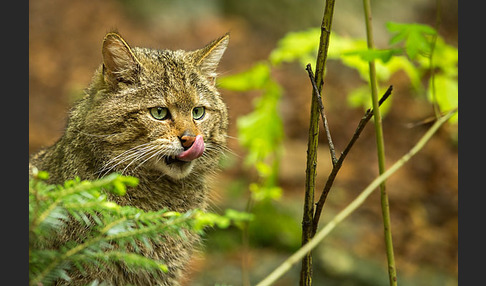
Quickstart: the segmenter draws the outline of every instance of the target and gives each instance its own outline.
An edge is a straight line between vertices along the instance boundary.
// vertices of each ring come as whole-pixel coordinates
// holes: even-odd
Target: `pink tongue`
[[[188,162],[193,160],[199,157],[203,154],[205,148],[204,141],[202,135],[197,135],[195,140],[190,148],[184,151],[175,157],[179,160]]]

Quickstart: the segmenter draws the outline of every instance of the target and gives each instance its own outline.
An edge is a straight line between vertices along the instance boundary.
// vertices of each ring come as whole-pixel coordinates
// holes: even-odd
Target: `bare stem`
[[[373,105],[373,109],[375,128],[378,158],[379,172],[382,175],[385,171],[385,147],[382,126],[382,120],[378,102],[377,90],[378,88],[375,65],[374,59],[369,62],[369,68],[371,92]],[[391,227],[389,205],[385,181],[380,184],[381,196],[381,202],[384,232],[388,266],[389,279],[390,285],[397,285],[397,280],[395,262],[393,248]],[[365,16],[366,29],[368,49],[373,50],[374,48],[372,26],[372,21],[370,0],[363,0]]]

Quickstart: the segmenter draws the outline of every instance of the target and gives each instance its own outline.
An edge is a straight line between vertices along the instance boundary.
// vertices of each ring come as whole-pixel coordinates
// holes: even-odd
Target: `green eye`
[[[193,109],[192,113],[193,117],[195,120],[199,120],[203,118],[205,114],[205,108],[203,107],[197,107]]]
[[[155,119],[160,120],[164,120],[169,118],[169,112],[167,108],[161,107],[154,107],[149,109],[150,113]]]

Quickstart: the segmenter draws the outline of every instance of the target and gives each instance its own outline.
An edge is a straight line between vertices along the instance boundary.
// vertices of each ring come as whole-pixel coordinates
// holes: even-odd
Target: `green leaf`
[[[436,40],[434,52],[433,57],[433,63],[436,73],[443,73],[449,76],[453,77],[457,77],[458,71],[457,67],[458,63],[458,51],[457,47],[447,44],[442,37],[438,36]],[[430,69],[430,58],[420,57],[417,60],[420,66],[424,69]]]
[[[258,161],[262,161],[273,154],[280,144],[283,137],[283,130],[282,121],[278,109],[279,100],[282,92],[279,86],[273,82],[269,82],[267,85],[263,95],[254,102],[255,109],[250,113],[237,119],[238,135],[241,145],[247,149],[249,153],[245,159],[246,165],[254,165]]]
[[[39,171],[37,174],[37,178],[41,180],[48,180],[49,178],[49,173],[45,171]]]
[[[271,175],[272,171],[273,171],[271,166],[261,161],[257,162],[256,163],[255,168],[256,168],[258,172],[261,177],[267,177]]]
[[[386,49],[382,50],[372,49],[374,50],[368,49],[364,49],[366,50],[358,50],[345,52],[341,55],[346,56],[355,55],[359,56],[362,60],[368,62],[377,60],[381,60],[383,63],[387,63],[392,57],[393,56],[401,53],[403,51],[400,49]]]
[[[134,187],[138,185],[139,181],[139,179],[135,177],[129,176],[120,176],[118,179],[126,185],[129,186]]]
[[[119,262],[124,264],[131,270],[136,271],[142,269],[147,271],[154,272],[158,270],[162,271],[166,273],[168,269],[166,265],[160,262],[135,253],[129,253],[118,251],[108,251],[103,253],[95,253],[91,254],[92,257],[107,263]]]
[[[435,77],[435,90],[437,102],[439,106],[441,111],[448,111],[458,107],[458,83],[457,78],[448,76],[443,74],[437,74]],[[433,101],[432,82],[429,82],[428,97],[430,101]],[[458,112],[448,121],[452,123],[457,123],[458,119]]]
[[[288,62],[299,61],[302,65],[306,65],[307,63],[314,62],[317,52],[320,36],[320,29],[313,28],[308,30],[296,32],[290,32],[277,42],[277,48],[272,51],[269,57],[270,62],[274,65],[277,65],[283,62]]]
[[[225,212],[225,217],[226,217],[230,219],[234,222],[243,221],[250,221],[254,219],[254,215],[250,213],[237,211],[232,209],[226,209]]]
[[[376,61],[376,74],[379,81],[382,82],[388,80],[390,76],[400,70],[404,71],[410,79],[411,82],[414,88],[420,92],[422,90],[421,75],[420,70],[405,56],[399,56],[399,49],[394,49],[390,53],[390,58],[387,62]],[[360,50],[364,53],[354,51],[348,52],[343,52],[342,61],[345,65],[357,70],[359,73],[361,78],[367,82],[369,82],[369,65],[365,57],[369,55],[369,59],[374,58],[379,58],[387,54],[387,51],[380,55],[380,52],[374,54],[374,51],[367,52],[364,50]]]
[[[126,186],[121,181],[117,180],[113,182],[113,188],[114,186],[113,194],[114,192],[117,196],[118,195],[122,196],[126,194]]]
[[[361,39],[357,39],[341,36],[335,33],[331,33],[329,50],[328,51],[328,58],[331,59],[341,60],[341,59],[345,53],[356,50],[367,50],[367,45],[366,41]]]
[[[431,47],[431,41],[430,37],[435,35],[438,33],[433,28],[427,25],[413,23],[409,24],[400,23],[392,22],[388,22],[386,25],[388,31],[395,34],[390,40],[389,43],[391,45],[395,45],[401,43],[403,43],[405,47],[405,50],[410,59],[416,59],[418,54],[422,54],[430,57]]]
[[[225,213],[225,217],[229,218],[232,222],[232,224],[241,229],[243,228],[244,224],[245,223],[253,220],[254,219],[254,215],[250,213],[245,212],[241,212],[231,209],[226,209]]]
[[[403,56],[396,56],[392,57],[390,61],[382,65],[387,71],[390,75],[395,73],[399,71],[403,71],[409,78],[412,85],[417,91],[419,93],[423,92],[423,88],[421,80],[421,72],[406,56],[402,55]],[[377,68],[381,68],[381,63],[377,63]]]
[[[268,82],[270,78],[270,67],[265,63],[261,62],[256,64],[248,70],[238,74],[222,77],[218,79],[218,86],[225,89],[237,91],[245,91],[263,89]]]
[[[262,186],[255,183],[251,183],[253,184],[250,184],[249,188],[252,194],[252,198],[256,201],[261,202],[259,201],[273,200],[277,200],[281,198],[282,194],[282,190],[280,187],[276,186]]]
[[[218,215],[218,214],[206,212],[200,212],[195,216],[196,220],[194,223],[194,229],[197,231],[202,231],[205,227],[209,226],[211,227],[215,225],[223,229],[228,228],[231,222],[230,219],[223,216]]]

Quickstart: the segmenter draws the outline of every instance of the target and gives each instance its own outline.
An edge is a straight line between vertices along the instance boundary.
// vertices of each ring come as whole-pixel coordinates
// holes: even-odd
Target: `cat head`
[[[110,32],[104,38],[102,51],[103,59],[103,71],[105,82],[111,85],[115,88],[121,83],[132,83],[137,82],[145,69],[156,74],[160,72],[158,69],[157,61],[152,61],[144,56],[149,55],[153,57],[162,55],[156,50],[136,48],[132,49],[122,37],[118,33]],[[197,68],[213,86],[215,82],[216,69],[229,42],[229,33],[213,41],[203,48],[192,52],[176,51],[184,54],[184,62]]]
[[[170,50],[160,50],[132,47],[117,33],[110,32],[106,35],[102,46],[103,63],[94,78],[90,88],[89,111],[85,116],[84,133],[91,134],[103,142],[97,148],[104,158],[101,173],[106,174],[114,171],[136,175],[136,171],[150,169],[174,179],[182,179],[193,173],[202,173],[214,168],[226,142],[227,110],[215,86],[216,68],[227,46],[229,39],[228,33],[196,51]]]

